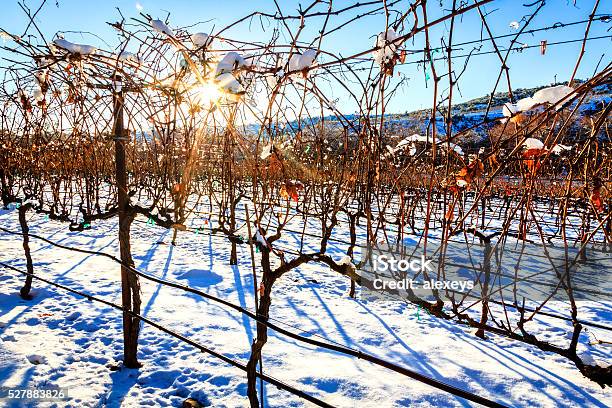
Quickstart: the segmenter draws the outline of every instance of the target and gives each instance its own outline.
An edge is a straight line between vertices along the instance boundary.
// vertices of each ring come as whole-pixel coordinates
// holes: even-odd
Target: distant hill
[[[485,95],[463,103],[457,104],[453,106],[454,113],[467,113],[486,108],[487,104],[489,103],[490,95]],[[531,96],[536,92],[542,89],[553,86],[562,85],[567,85],[568,81],[562,82],[530,88],[517,88],[512,90],[515,102],[520,99]],[[500,108],[505,104],[511,102],[510,97],[508,92],[498,92],[493,95],[491,104],[492,108]],[[609,84],[600,86],[595,89],[595,93],[599,95],[606,95],[610,96],[612,92],[612,85]],[[583,83],[584,81],[577,80],[576,83],[579,84]]]
[[[473,149],[487,141],[487,129],[495,123],[497,119],[503,117],[502,108],[504,104],[511,101],[508,92],[501,91],[494,94],[491,101],[491,106],[487,114],[487,108],[491,95],[485,95],[466,102],[455,104],[452,108],[452,134],[468,129],[472,129],[467,136],[455,141],[464,147],[470,145]],[[431,109],[424,109],[400,114],[385,114],[384,127],[385,136],[392,139],[398,136],[416,133],[424,136],[430,127],[431,115]],[[579,110],[579,114],[589,116],[603,109],[607,103],[612,102],[612,82],[595,88],[593,93],[584,100]],[[567,85],[567,81],[554,84],[549,84],[531,88],[519,88],[513,89],[514,101],[531,96],[539,90],[556,85]],[[436,116],[436,132],[441,136],[446,135],[446,107],[441,107],[443,115],[439,112]],[[343,117],[350,121],[355,129],[360,129],[362,125],[360,115],[350,114]],[[333,115],[323,117],[326,127],[339,127],[339,118]],[[302,119],[302,130],[321,122],[321,118]],[[294,131],[300,128],[296,120],[286,125],[285,132],[290,128]],[[328,137],[334,138],[335,132],[330,132]],[[255,125],[252,130],[259,131],[259,126]],[[578,79],[577,83],[584,83]],[[480,126],[483,122],[488,122],[484,125]]]
[[[476,126],[484,121],[490,98],[491,104],[487,117],[489,121],[497,119],[502,117],[502,108],[505,103],[511,102],[509,92],[497,92],[493,96],[487,95],[465,102],[453,105],[452,110],[452,132],[455,133]],[[423,109],[407,113],[387,115],[387,130],[393,133],[408,129],[416,133],[426,132],[430,122],[431,109]],[[587,97],[578,112],[583,115],[591,115],[604,108],[605,104],[612,102],[612,84],[605,84],[595,88],[593,94]],[[556,85],[567,85],[567,81],[558,83],[531,88],[521,88],[513,89],[514,101],[531,96],[539,90]],[[437,132],[441,135],[446,134],[446,118],[445,107],[442,107],[442,114],[438,114],[436,118]],[[478,142],[479,138],[486,138],[486,125],[474,130],[472,142]]]

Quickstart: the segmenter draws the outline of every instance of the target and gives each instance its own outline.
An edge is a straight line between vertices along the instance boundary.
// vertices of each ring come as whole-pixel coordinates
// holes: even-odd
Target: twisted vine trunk
[[[262,350],[267,341],[267,325],[257,322],[257,336],[252,345],[250,358],[247,364],[247,393],[251,408],[259,408],[259,401],[257,395],[257,377],[256,373],[257,365],[262,356]],[[262,282],[264,290],[260,292],[259,303],[257,310],[257,315],[264,318],[267,321],[271,304],[271,290],[276,278],[270,267],[269,249],[263,247],[261,262],[263,273]]]
[[[121,261],[126,264],[121,266],[122,288],[122,304],[124,308],[123,318],[124,352],[124,365],[129,368],[137,368],[142,367],[137,358],[138,341],[140,325],[140,320],[127,312],[131,311],[136,314],[140,314],[141,310],[140,285],[138,276],[133,273],[125,266],[128,265],[133,268],[135,265],[131,256],[130,229],[134,216],[133,214],[126,214],[122,217],[120,211],[120,223],[119,238]]]
[[[4,168],[0,168],[0,184],[1,188],[0,197],[4,206],[7,206],[11,201],[12,196],[8,181],[7,180],[7,174]]]
[[[26,213],[30,207],[30,203],[25,205],[21,205],[18,209],[18,215],[23,237],[23,247],[26,259],[27,269],[27,273],[29,274],[26,278],[25,285],[20,289],[20,294],[22,298],[28,300],[32,298],[30,294],[33,278],[33,263],[30,250],[29,243],[29,229],[26,218]]]

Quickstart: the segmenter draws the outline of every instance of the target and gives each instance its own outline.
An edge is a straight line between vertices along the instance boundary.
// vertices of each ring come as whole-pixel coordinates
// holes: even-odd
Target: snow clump
[[[292,55],[289,61],[289,71],[302,71],[311,67],[316,59],[317,50],[309,49],[300,54],[296,53]]]
[[[399,47],[399,42],[392,42],[400,37],[393,29],[389,29],[385,32],[382,32],[378,34],[376,42],[376,46],[378,49],[372,52],[375,62],[379,64],[382,67],[391,62],[392,62],[398,51]]]
[[[87,55],[95,53],[98,50],[94,46],[81,44],[76,44],[61,38],[53,41],[53,44],[61,48],[66,50],[71,53],[76,54]]]

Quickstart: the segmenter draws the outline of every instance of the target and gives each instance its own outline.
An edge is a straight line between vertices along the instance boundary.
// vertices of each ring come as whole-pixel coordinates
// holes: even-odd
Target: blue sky
[[[273,1],[261,0],[214,1],[122,0],[94,1],[58,0],[59,8],[55,4],[55,0],[50,0],[37,19],[40,28],[49,41],[56,32],[64,32],[67,40],[95,45],[108,49],[117,44],[115,31],[105,23],[118,21],[117,6],[126,17],[136,17],[138,13],[137,4],[142,6],[142,11],[163,20],[170,11],[170,26],[185,26],[202,22],[191,30],[209,32],[224,26],[256,10],[274,13],[275,7]],[[572,44],[549,46],[544,56],[535,48],[512,54],[509,61],[512,88],[529,87],[569,79],[580,48],[580,41]],[[384,29],[384,16],[379,14],[362,19],[325,39],[322,48],[337,54],[348,55],[370,48],[374,43],[374,36]],[[495,54],[474,56],[459,84],[461,93],[455,96],[458,103],[490,92],[498,75],[500,64]],[[388,112],[404,112],[431,106],[431,80],[425,81],[422,65],[403,65],[398,71],[409,79],[388,107]],[[572,0],[549,0],[544,8],[531,24],[530,28],[549,26],[557,22],[567,23],[588,18],[596,0],[577,0],[575,7]],[[500,0],[486,6],[490,27],[495,35],[513,33],[508,23],[517,21],[534,9],[522,6],[525,1]],[[578,77],[583,78],[591,75],[603,53],[603,65],[610,61],[611,43],[609,39],[589,41]],[[581,39],[586,23],[576,26],[525,35],[519,41],[536,46],[542,39],[551,42]],[[27,21],[16,0],[3,0],[3,12],[0,18],[0,28],[21,35]],[[269,39],[275,23],[264,21],[264,29],[256,19],[251,25],[247,21],[233,29],[228,36],[249,41]],[[481,26],[478,12],[472,11],[456,22],[454,42],[474,40],[481,37]],[[300,39],[308,42],[314,40],[323,22],[323,18],[310,20]],[[591,36],[612,35],[612,23],[596,21],[591,30]],[[326,91],[332,99],[338,97],[343,109],[350,111],[352,107],[334,87],[330,86]],[[429,19],[433,19],[448,12],[440,9],[438,1],[429,1],[428,8]],[[284,12],[294,14],[299,1],[280,0]],[[597,15],[612,14],[612,1],[602,0]],[[423,48],[424,38],[418,34],[414,40],[405,45],[410,49]],[[333,27],[351,18],[353,14],[333,18],[328,26]],[[432,32],[432,38],[438,38],[449,27],[442,25]],[[335,0],[335,7],[340,8],[354,2]],[[28,0],[25,4],[35,9],[41,2]],[[460,70],[463,65],[463,59],[455,59],[455,69]],[[408,55],[408,62],[420,59],[423,55]],[[482,43],[482,51],[492,50],[490,43]],[[466,46],[458,54],[470,52],[472,46]],[[438,70],[446,70],[446,62],[440,62]],[[452,1],[443,0],[444,7],[448,9]],[[499,45],[508,45],[508,39],[500,41]],[[326,9],[324,3],[319,9]]]

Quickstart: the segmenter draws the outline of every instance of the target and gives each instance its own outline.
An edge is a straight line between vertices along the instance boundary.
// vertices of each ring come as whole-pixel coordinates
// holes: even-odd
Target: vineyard
[[[608,2],[530,2],[422,0],[271,2],[219,10],[219,17],[175,14],[136,2],[136,6],[101,2],[107,33],[49,30],[46,21],[57,11],[70,23],[72,1],[18,1],[0,22],[0,406],[45,406],[321,407],[488,406],[605,407],[611,405],[612,365],[612,61],[610,57],[612,10]],[[520,75],[517,60],[544,59],[550,78],[534,68]],[[46,397],[13,398],[6,391],[46,389]],[[532,75],[539,83],[529,89],[521,77]],[[64,396],[57,400],[48,395],[53,389]]]

